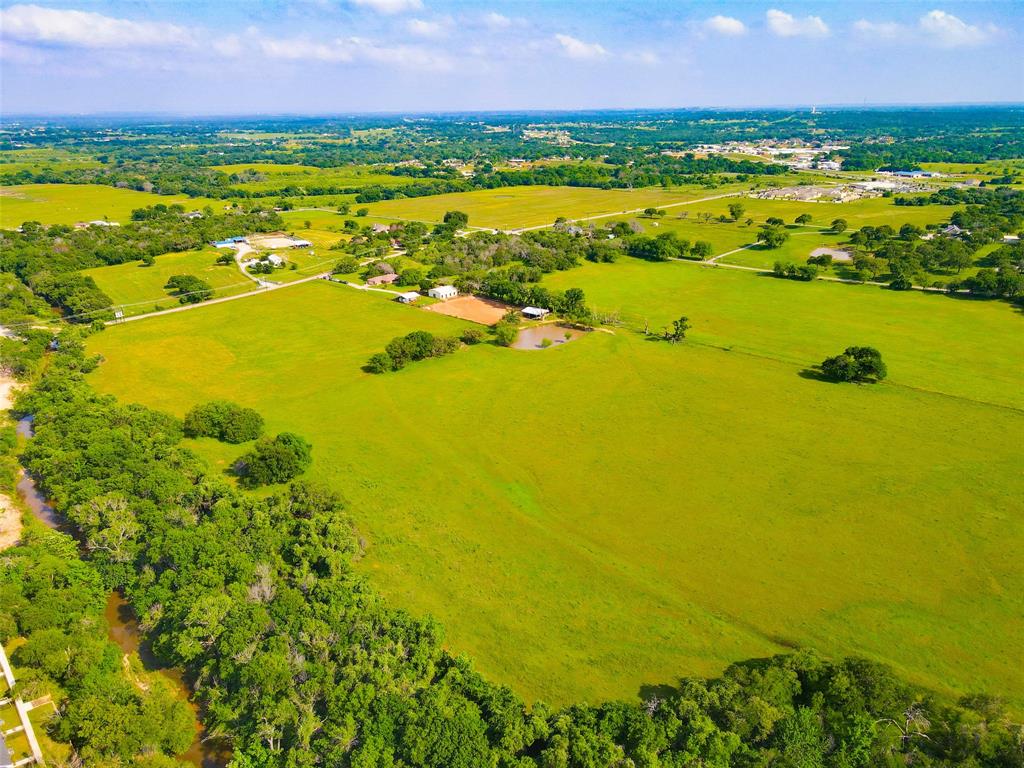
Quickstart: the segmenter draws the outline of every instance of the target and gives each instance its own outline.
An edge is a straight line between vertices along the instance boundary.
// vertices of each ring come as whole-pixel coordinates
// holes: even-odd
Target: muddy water
[[[34,479],[22,469],[21,476],[16,487],[20,497],[35,517],[48,527],[68,533],[70,529],[66,521],[49,503],[37,487]],[[32,416],[27,416],[17,422],[16,430],[19,435],[29,438],[33,437]]]
[[[112,593],[108,599],[105,614],[108,624],[108,638],[122,649],[123,653],[137,653],[148,671],[157,671],[171,683],[177,695],[191,707],[196,715],[197,731],[193,744],[179,758],[199,768],[223,768],[231,758],[231,748],[220,740],[204,740],[205,735],[200,724],[198,707],[190,701],[190,690],[182,675],[181,671],[175,668],[161,668],[147,645],[143,642],[137,619],[132,609],[120,594]],[[69,522],[52,507],[37,487],[33,478],[24,470],[16,488],[23,501],[35,517],[50,528],[68,533],[72,532]],[[33,438],[32,416],[20,420],[17,425],[17,433],[27,438]]]
[[[511,348],[516,349],[535,350],[566,343],[582,337],[585,332],[559,325],[549,324],[529,327],[521,330]],[[550,344],[544,345],[545,338]]]
[[[178,668],[161,668],[148,645],[144,642],[135,613],[123,596],[115,592],[109,596],[105,611],[105,616],[109,627],[108,638],[128,654],[137,653],[146,670],[158,673],[172,684],[179,698],[191,707],[196,717],[196,736],[190,748],[178,758],[199,768],[220,768],[228,763],[231,757],[231,749],[223,740],[207,739],[201,725],[199,707],[189,699],[189,688]]]

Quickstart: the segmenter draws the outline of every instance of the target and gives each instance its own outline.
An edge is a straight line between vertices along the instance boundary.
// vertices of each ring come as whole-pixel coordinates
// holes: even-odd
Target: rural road
[[[255,290],[230,296],[212,299],[194,304],[189,304],[149,313],[132,316],[105,322],[107,326],[119,325],[124,323],[191,310],[207,306],[226,302],[284,289],[297,285],[329,277],[330,272],[325,272],[272,287],[268,286]]]
[[[735,254],[754,247],[759,244],[757,242],[753,242],[727,252],[716,255],[707,260],[707,263],[717,264],[719,259]],[[820,235],[820,232],[801,232],[797,233],[793,233],[792,236],[809,235]],[[723,266],[733,266],[731,265],[720,265]]]
[[[696,204],[745,194],[745,191],[737,191],[698,199],[656,206],[660,209],[664,209]],[[577,218],[568,220],[575,223],[619,216],[641,213],[647,208],[634,209]],[[501,231],[506,234],[515,234],[542,229],[550,228],[553,224],[545,224]]]

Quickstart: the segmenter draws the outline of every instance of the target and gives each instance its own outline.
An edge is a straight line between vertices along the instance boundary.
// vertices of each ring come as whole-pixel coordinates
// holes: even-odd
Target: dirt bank
[[[22,530],[21,511],[8,494],[0,494],[0,551],[14,545],[20,539]],[[0,411],[8,411],[12,405],[13,398],[17,390],[17,381],[5,374],[0,374]]]

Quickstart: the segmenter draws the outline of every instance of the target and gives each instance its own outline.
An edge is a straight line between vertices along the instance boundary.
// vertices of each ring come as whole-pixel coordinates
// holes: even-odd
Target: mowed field
[[[164,254],[156,257],[154,265],[148,267],[138,261],[83,270],[82,274],[93,277],[97,284],[111,299],[115,305],[120,305],[127,316],[153,311],[155,305],[165,308],[178,305],[178,299],[168,294],[164,287],[168,279],[174,275],[189,274],[201,278],[214,288],[216,297],[231,295],[255,289],[255,283],[243,276],[235,264],[223,265],[214,264],[219,252],[212,249]]]
[[[36,221],[46,224],[68,224],[105,218],[123,224],[129,221],[132,210],[155,205],[180,203],[188,210],[201,209],[209,204],[216,210],[223,208],[224,202],[201,198],[190,198],[184,195],[166,196],[100,185],[46,184],[31,184],[0,187],[0,228],[16,228],[26,221]]]
[[[653,206],[664,206],[726,194],[745,189],[750,185],[732,184],[712,189],[695,186],[670,188],[609,189],[540,186],[514,187],[384,201],[366,205],[372,216],[423,221],[433,223],[440,222],[447,211],[458,210],[468,213],[470,226],[503,229],[512,229],[550,225],[560,216],[572,219],[618,214]]]
[[[106,360],[91,379],[102,390],[181,414],[196,402],[225,397],[261,410],[271,433],[288,429],[312,439],[315,459],[310,475],[342,491],[370,550],[360,566],[395,604],[440,618],[453,651],[469,653],[483,671],[523,694],[556,703],[634,696],[643,684],[672,683],[684,674],[717,674],[727,663],[807,644],[833,655],[857,653],[888,662],[916,681],[950,691],[990,690],[1024,702],[1024,572],[1018,555],[1024,545],[1022,450],[1024,361],[1016,354],[1024,317],[1007,305],[822,283],[798,284],[725,269],[624,260],[612,265],[590,265],[548,278],[553,287],[583,286],[592,304],[656,325],[686,313],[694,324],[691,341],[678,345],[652,341],[624,327],[544,351],[518,351],[482,345],[380,377],[362,373],[360,365],[392,337],[416,329],[455,334],[464,323],[333,284],[317,283],[109,329],[89,342]],[[890,366],[890,380],[876,386],[833,385],[800,374],[806,367],[850,344],[876,344]],[[196,447],[223,468],[246,448],[202,441]],[[272,329],[254,344],[252,328]]]
[[[289,186],[309,187],[326,186],[349,187],[355,188],[372,185],[398,186],[416,181],[413,177],[402,175],[393,175],[386,173],[381,169],[368,166],[349,166],[334,168],[324,168],[295,164],[249,163],[215,166],[213,168],[228,174],[240,174],[249,171],[254,171],[266,177],[263,181],[240,182],[232,186],[249,191],[274,190]]]

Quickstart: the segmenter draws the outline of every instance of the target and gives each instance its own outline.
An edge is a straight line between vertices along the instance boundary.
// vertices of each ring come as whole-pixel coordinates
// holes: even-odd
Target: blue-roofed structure
[[[236,236],[213,242],[212,245],[218,248],[227,247],[231,247],[241,242],[246,242],[246,236]]]

